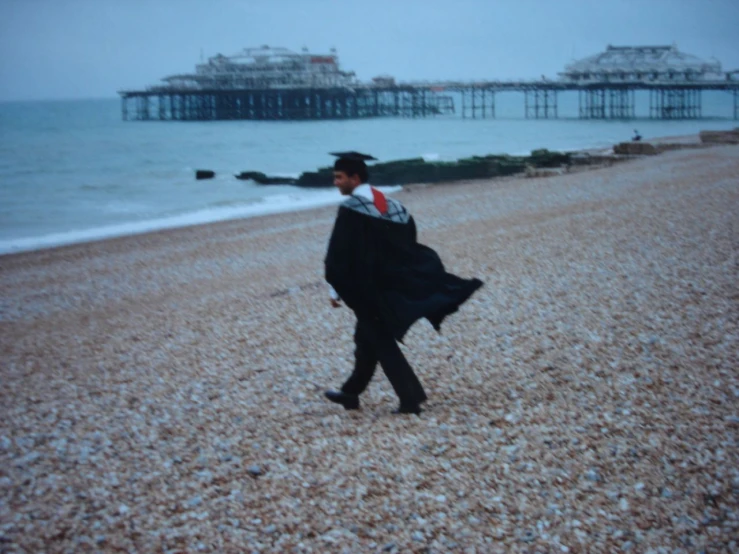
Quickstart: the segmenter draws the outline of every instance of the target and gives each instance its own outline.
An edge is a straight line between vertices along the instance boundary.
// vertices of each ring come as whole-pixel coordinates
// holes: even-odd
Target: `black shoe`
[[[347,410],[354,410],[359,409],[359,399],[357,395],[352,395],[339,391],[328,390],[324,394],[326,398],[335,403],[340,404]]]
[[[391,413],[396,414],[411,414],[420,415],[422,411],[421,407],[418,405],[405,405],[401,404],[398,409],[395,410]]]

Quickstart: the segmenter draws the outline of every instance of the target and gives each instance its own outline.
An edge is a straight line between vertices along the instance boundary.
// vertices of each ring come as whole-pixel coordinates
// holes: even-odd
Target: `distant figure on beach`
[[[398,346],[411,325],[420,318],[426,318],[438,332],[446,316],[456,311],[483,283],[478,279],[464,279],[446,272],[440,258],[434,250],[418,243],[415,222],[402,204],[394,199],[386,198],[383,193],[368,184],[368,170],[365,162],[376,158],[355,152],[332,153],[338,158],[334,165],[334,184],[347,199],[340,205],[325,260],[325,276],[330,286],[331,304],[336,309],[344,302],[356,315],[354,370],[339,391],[329,390],[324,393],[327,398],[348,410],[359,409],[359,396],[369,384],[379,362],[400,400],[396,414],[420,414],[422,403],[428,399],[423,387]]]
[[[641,141],[642,137],[639,133],[635,128],[634,132],[634,136],[632,138],[633,141]]]

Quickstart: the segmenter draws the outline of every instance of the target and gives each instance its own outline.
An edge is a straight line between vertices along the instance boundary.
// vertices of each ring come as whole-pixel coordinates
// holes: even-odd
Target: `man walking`
[[[376,158],[355,152],[332,153],[338,158],[334,165],[334,184],[348,199],[340,206],[325,260],[326,279],[331,287],[331,305],[338,308],[342,301],[355,312],[357,319],[355,334],[355,364],[353,372],[339,391],[327,390],[324,396],[348,410],[359,408],[359,396],[367,387],[379,362],[400,400],[400,405],[394,413],[419,414],[427,396],[421,384],[397,345],[412,324],[420,318],[427,318],[438,332],[446,316],[456,311],[483,283],[478,279],[463,279],[446,272],[437,252],[417,242],[415,221],[399,201],[387,198],[379,191],[368,184],[368,170],[365,162]]]

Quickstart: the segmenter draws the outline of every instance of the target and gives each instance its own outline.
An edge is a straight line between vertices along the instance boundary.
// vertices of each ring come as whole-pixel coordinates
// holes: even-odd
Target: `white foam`
[[[140,234],[153,231],[256,216],[304,210],[339,203],[343,198],[337,189],[298,192],[268,196],[252,204],[205,209],[162,218],[56,233],[35,237],[0,240],[0,254],[14,253],[70,244],[81,243],[103,239]],[[393,187],[377,187],[387,195],[402,190],[400,186]]]

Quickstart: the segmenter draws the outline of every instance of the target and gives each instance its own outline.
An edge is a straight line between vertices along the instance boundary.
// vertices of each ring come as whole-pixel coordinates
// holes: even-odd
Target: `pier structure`
[[[624,88],[606,88],[599,87],[595,88],[587,88],[579,90],[579,117],[582,119],[631,119],[635,118],[635,90]]]
[[[703,86],[729,78],[727,74],[723,74],[718,60],[703,60],[693,55],[682,52],[674,44],[670,46],[608,46],[604,52],[568,64],[560,75],[561,80],[593,87],[580,90],[580,117],[588,119],[630,119],[635,117],[635,90],[649,90],[650,100],[650,117],[657,119],[695,119],[701,117],[701,92]]]
[[[733,88],[731,92],[732,92],[733,96],[733,105],[734,119],[739,121],[739,88]],[[727,78],[734,81],[739,82],[739,70],[735,70],[726,74]]]
[[[452,98],[423,88],[408,86],[397,86],[392,88],[352,88],[212,90],[170,90],[131,92],[123,96],[123,119],[173,121],[244,120],[294,120],[353,119],[377,117],[407,117],[412,118],[453,113],[454,105]]]
[[[456,86],[449,84],[440,84],[435,87],[435,90],[446,90],[459,92],[461,99],[461,115],[463,119],[468,117],[475,118],[495,118],[495,87],[485,83],[471,83],[473,84]]]
[[[546,88],[541,88],[534,86],[533,87],[524,89],[525,115],[526,118],[545,119],[558,117],[558,89]]]
[[[496,118],[496,93],[517,92],[523,95],[525,117],[537,119],[559,118],[558,101],[560,92],[575,91],[579,94],[579,118],[594,120],[628,120],[636,117],[636,92],[649,92],[649,117],[655,119],[697,119],[702,117],[702,92],[709,90],[725,91],[733,95],[733,118],[739,120],[739,70],[723,73],[717,60],[706,61],[682,52],[673,46],[609,47],[602,53],[568,64],[557,79],[452,81],[398,83],[391,76],[379,76],[366,83],[358,81],[354,73],[341,70],[335,49],[327,55],[310,54],[305,48],[299,54],[283,48],[264,47],[248,49],[229,57],[218,55],[196,66],[196,73],[167,76],[161,84],[139,91],[120,91],[123,119],[145,121],[270,120],[307,120],[394,117],[420,118],[453,114],[466,118]],[[460,100],[459,110],[454,102]]]

